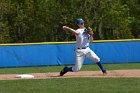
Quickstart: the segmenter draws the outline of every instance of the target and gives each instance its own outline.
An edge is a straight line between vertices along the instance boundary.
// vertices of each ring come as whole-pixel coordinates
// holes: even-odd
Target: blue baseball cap
[[[81,18],[79,18],[76,20],[76,24],[79,24],[84,23],[84,20]]]

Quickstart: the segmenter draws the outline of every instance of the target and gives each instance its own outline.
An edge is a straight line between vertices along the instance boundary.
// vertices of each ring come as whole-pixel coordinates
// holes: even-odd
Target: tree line
[[[123,39],[140,38],[140,0],[0,0],[0,43],[8,43],[29,42],[41,42],[62,41],[71,41],[75,40],[75,36],[67,31],[63,31],[62,26],[66,25],[75,29],[77,28],[75,21],[78,18],[83,18],[85,21],[86,26],[89,26],[93,28],[94,32],[94,39],[98,40],[99,39]]]

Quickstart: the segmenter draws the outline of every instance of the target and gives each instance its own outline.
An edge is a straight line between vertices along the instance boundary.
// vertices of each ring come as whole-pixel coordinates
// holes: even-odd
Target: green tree
[[[94,39],[115,39],[136,38],[140,38],[140,1],[138,0],[85,0],[0,0],[0,42],[3,43],[28,42],[61,41],[70,41],[75,40],[75,36],[67,31],[63,31],[62,27],[63,25],[67,25],[75,29],[78,29],[74,21],[78,18],[83,18],[85,21],[86,27],[90,26],[95,29]]]
[[[98,34],[96,38],[97,39],[115,39],[128,38],[132,38],[131,32],[130,30],[128,21],[129,21],[128,13],[128,9],[127,5],[121,5],[120,0],[100,0],[98,1],[94,0],[96,1],[95,3],[96,5],[95,10],[96,8],[95,13],[95,17],[97,29],[96,29],[98,33]]]
[[[5,0],[1,0],[0,5],[0,41],[1,43],[5,43],[6,42],[7,43],[11,41],[10,35],[9,31],[8,20],[6,16],[8,15],[6,14],[12,13],[11,10],[12,8],[10,0],[6,0],[5,2]]]
[[[140,0],[129,0],[121,2],[124,4],[127,4],[129,8],[129,15],[131,22],[129,26],[131,30],[134,37],[136,38],[140,38]]]

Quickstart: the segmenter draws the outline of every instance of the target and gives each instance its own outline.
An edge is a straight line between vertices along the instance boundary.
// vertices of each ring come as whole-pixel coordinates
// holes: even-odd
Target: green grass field
[[[17,74],[22,73],[37,73],[52,72],[58,72],[65,66],[41,66],[39,67],[22,67],[18,68],[20,67],[16,68],[0,68],[0,74],[14,74],[19,73]],[[113,70],[128,69],[140,69],[140,63],[128,63],[130,64],[124,63],[126,64],[104,64],[105,68],[108,70]],[[91,71],[100,70],[96,64],[92,64],[94,65],[83,65],[82,69],[81,70],[87,71]]]
[[[140,78],[60,78],[58,79],[43,79],[37,80],[33,79],[27,80],[0,80],[0,93],[140,93]],[[5,74],[12,73],[24,73],[43,72],[55,72],[59,71],[64,67],[62,66],[47,66],[45,67],[31,67],[13,68],[0,68],[0,73],[2,74],[7,73]],[[103,65],[109,70],[124,69],[140,69],[140,63],[130,63],[128,64],[107,64]],[[82,69],[83,70],[99,70],[97,66],[98,65],[84,65]]]
[[[53,79],[35,80],[20,80],[0,81],[1,86],[0,87],[0,93],[139,93],[140,91],[140,84],[139,86],[140,79],[126,78],[71,78],[67,79],[61,78],[63,79]]]

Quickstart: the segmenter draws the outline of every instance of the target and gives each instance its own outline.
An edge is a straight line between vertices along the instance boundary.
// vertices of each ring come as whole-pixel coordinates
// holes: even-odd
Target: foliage
[[[76,17],[77,18],[83,18],[86,22],[86,26],[91,26],[95,31],[94,38],[97,39],[115,39],[136,38],[140,38],[140,1],[138,0],[124,0],[126,1],[118,0],[0,0],[0,43],[8,43],[25,42],[29,42],[60,41],[70,41],[75,40],[75,36],[70,33],[66,31],[63,31],[62,26],[65,25],[69,26],[75,29],[77,28],[75,24]]]

